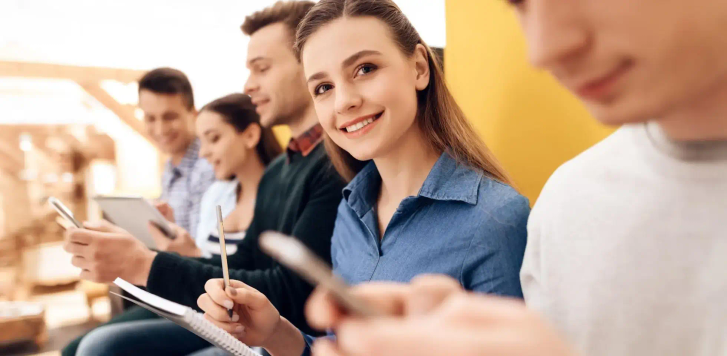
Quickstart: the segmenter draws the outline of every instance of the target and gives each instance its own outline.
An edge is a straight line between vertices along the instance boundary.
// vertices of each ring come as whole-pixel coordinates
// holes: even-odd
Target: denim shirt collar
[[[436,162],[419,191],[417,198],[422,197],[442,201],[458,201],[473,205],[477,205],[479,186],[483,176],[481,172],[455,160],[446,150]],[[375,206],[381,183],[381,178],[375,165],[372,160],[365,166],[343,190],[343,197],[360,218]]]

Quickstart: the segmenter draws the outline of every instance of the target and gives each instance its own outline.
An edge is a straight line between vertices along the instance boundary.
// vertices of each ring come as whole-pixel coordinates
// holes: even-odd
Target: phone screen
[[[65,219],[71,223],[78,228],[83,228],[82,224],[75,219],[71,211],[57,199],[54,197],[50,197],[48,200],[49,204]]]

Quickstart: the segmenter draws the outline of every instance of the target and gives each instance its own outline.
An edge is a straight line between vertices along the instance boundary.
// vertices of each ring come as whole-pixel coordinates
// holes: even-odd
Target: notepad
[[[120,297],[130,301],[167,319],[179,325],[201,337],[216,346],[234,355],[241,356],[261,356],[261,355],[225,331],[204,318],[202,314],[190,308],[165,299],[145,291],[120,278],[117,278],[113,283],[139,300],[136,300],[115,294]]]

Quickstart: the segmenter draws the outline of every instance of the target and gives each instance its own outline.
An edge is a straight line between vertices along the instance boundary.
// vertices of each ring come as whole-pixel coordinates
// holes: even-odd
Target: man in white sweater
[[[373,300],[397,301],[401,305],[422,305],[421,299],[429,295],[431,308],[388,320],[360,320],[340,314],[325,293],[317,293],[308,306],[312,324],[337,329],[338,342],[319,345],[320,355],[387,354],[404,350],[426,354],[510,354],[564,355],[572,351],[584,355],[727,355],[727,0],[704,0],[696,4],[687,0],[512,0],[526,35],[531,63],[550,72],[583,101],[598,120],[609,125],[624,125],[617,132],[558,169],[548,181],[530,216],[528,243],[521,276],[527,306],[547,319],[565,343],[533,313],[511,304],[454,293],[443,297],[437,279],[409,289],[372,287],[362,293]]]
[[[520,276],[527,305],[550,321],[578,351],[585,355],[727,355],[727,35],[727,0],[704,0],[697,6],[686,0],[580,0],[567,5],[552,0],[529,0],[516,6],[528,40],[530,61],[548,70],[583,101],[600,122],[623,126],[617,132],[559,168],[548,181],[531,214],[528,229],[528,243]]]
[[[605,140],[559,168],[549,180],[529,219],[528,244],[521,274],[521,280],[527,306],[543,314],[583,355],[727,355],[727,141],[718,142],[674,141],[662,125],[655,122],[627,125]]]

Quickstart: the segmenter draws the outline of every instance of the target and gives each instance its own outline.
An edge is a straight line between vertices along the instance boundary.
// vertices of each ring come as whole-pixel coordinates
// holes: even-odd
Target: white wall
[[[248,73],[244,66],[247,40],[239,28],[246,15],[272,4],[274,0],[72,0],[2,0],[0,4],[0,60],[36,61],[80,65],[118,67],[144,70],[162,66],[177,67],[189,76],[195,90],[198,107],[218,97],[241,90]],[[444,0],[395,0],[431,46],[443,47],[445,43]]]
[[[220,96],[241,90],[249,72],[245,67],[247,40],[239,28],[246,15],[270,5],[274,0],[0,0],[0,60],[43,62],[74,65],[112,67],[146,70],[162,66],[176,67],[186,73],[193,85],[197,108]],[[118,193],[152,195],[159,192],[158,156],[154,148],[71,81],[9,78],[0,78],[0,124],[14,123],[57,124],[93,124],[101,131],[109,134],[116,141],[118,168]],[[395,0],[409,17],[426,42],[432,46],[444,47],[445,41],[444,0]],[[117,100],[136,103],[136,90],[134,86],[116,88],[104,86]]]

